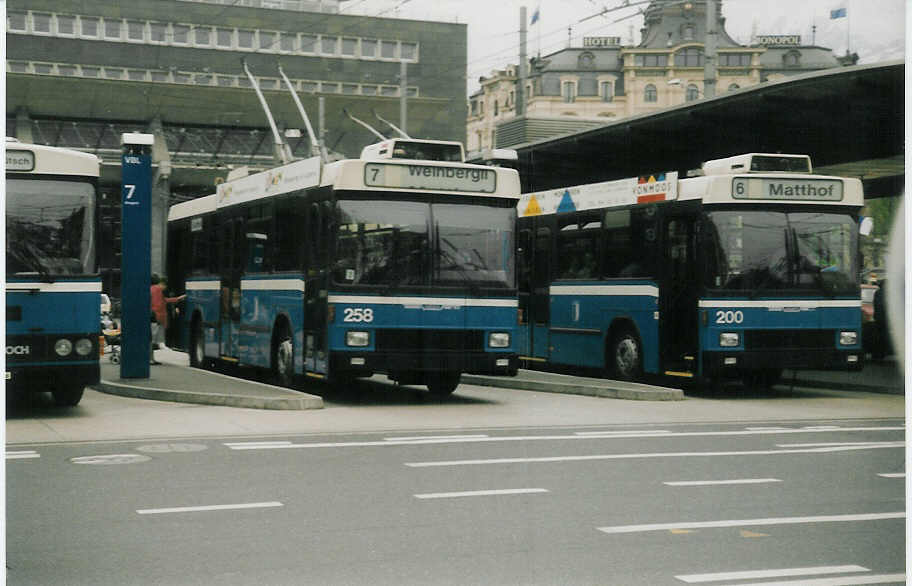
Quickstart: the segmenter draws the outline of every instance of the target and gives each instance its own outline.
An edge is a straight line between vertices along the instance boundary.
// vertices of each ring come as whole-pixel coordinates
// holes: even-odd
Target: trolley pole
[[[122,138],[122,253],[121,280],[122,307],[121,330],[121,378],[149,378],[150,354],[150,279],[151,243],[151,152],[154,141],[153,134],[123,133]]]

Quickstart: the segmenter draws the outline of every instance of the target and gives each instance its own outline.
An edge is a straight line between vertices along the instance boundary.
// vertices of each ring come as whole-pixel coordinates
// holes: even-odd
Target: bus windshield
[[[16,179],[7,177],[6,182],[6,274],[23,276],[38,275],[45,278],[54,275],[72,275],[95,273],[94,207],[95,197],[92,184],[81,181]]]
[[[502,206],[493,201],[491,206],[465,203],[357,199],[338,201],[337,244],[333,275],[336,283],[354,285],[477,287],[510,289],[514,287],[513,250],[513,223],[515,219],[515,208]]]
[[[738,295],[760,296],[799,291],[815,292],[827,295],[856,294],[858,289],[856,249],[857,231],[856,223],[850,214],[818,211],[796,211],[739,210],[735,211],[713,211],[706,214],[708,237],[706,285],[709,290],[726,290]]]

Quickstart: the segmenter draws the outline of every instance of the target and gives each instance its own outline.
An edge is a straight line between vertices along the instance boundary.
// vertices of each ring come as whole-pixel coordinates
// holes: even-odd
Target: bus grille
[[[465,351],[484,351],[484,332],[480,330],[434,330],[412,329],[381,329],[376,331],[376,349],[380,351],[406,352]]]
[[[797,329],[799,330],[746,330],[745,335],[745,350],[764,350],[768,349],[783,350],[824,349],[832,349],[835,344],[835,330],[828,330]]]

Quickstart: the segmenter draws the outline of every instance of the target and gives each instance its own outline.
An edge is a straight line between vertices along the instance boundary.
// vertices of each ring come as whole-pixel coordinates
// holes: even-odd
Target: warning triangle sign
[[[576,211],[576,206],[571,197],[569,190],[566,190],[557,209],[557,213],[564,213],[569,212]]]
[[[537,199],[533,196],[530,200],[528,205],[523,213],[523,216],[530,216],[541,215],[542,211],[540,206],[537,201]]]

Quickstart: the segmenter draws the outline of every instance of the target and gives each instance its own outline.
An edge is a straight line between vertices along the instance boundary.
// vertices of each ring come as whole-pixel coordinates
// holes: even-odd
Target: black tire
[[[191,367],[200,368],[204,368],[206,363],[204,348],[204,336],[200,319],[195,319],[192,326],[189,353]]]
[[[59,388],[52,391],[52,395],[54,402],[57,406],[68,407],[76,406],[80,401],[84,393],[84,386],[82,385]]]
[[[430,393],[435,396],[442,397],[447,396],[453,393],[460,383],[461,373],[444,373],[433,375],[425,382]]]
[[[614,336],[611,342],[608,358],[608,365],[611,373],[617,380],[632,381],[639,380],[642,376],[642,346],[637,335],[629,330],[623,330]]]
[[[274,379],[277,384],[282,386],[291,387],[294,385],[294,351],[292,335],[287,325],[282,323],[276,331],[273,338],[273,342],[271,367]]]

